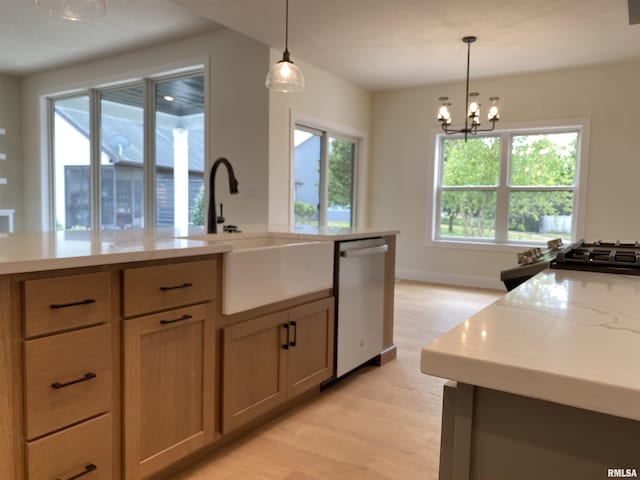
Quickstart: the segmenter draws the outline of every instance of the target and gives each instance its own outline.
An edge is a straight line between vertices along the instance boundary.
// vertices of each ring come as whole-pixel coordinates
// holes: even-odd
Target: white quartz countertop
[[[0,274],[21,273],[25,272],[90,266],[125,262],[221,253],[233,250],[232,246],[221,242],[215,243],[179,238],[144,235],[141,231],[127,231],[118,235],[112,232],[102,235],[91,235],[91,232],[63,232],[11,234],[0,237]]]
[[[222,233],[208,236],[201,226],[187,230],[161,229],[151,233],[138,230],[101,231],[97,232],[79,231],[0,234],[0,274],[7,274],[80,267],[117,263],[231,252],[234,246],[228,241],[238,238],[247,238],[269,236],[315,240],[327,240],[338,241],[395,234],[399,232],[393,230],[340,228],[328,227],[308,227],[252,225],[239,227],[243,233]]]
[[[423,348],[421,354],[421,371],[426,374],[636,420],[640,420],[640,276],[560,270],[545,270]]]
[[[240,227],[241,233],[230,233],[206,234],[203,229],[198,227],[189,229],[189,232],[182,232],[181,236],[187,237],[189,236],[197,238],[205,234],[209,237],[222,240],[230,238],[242,237],[261,236],[268,235],[287,238],[293,238],[338,241],[345,241],[365,238],[400,234],[399,230],[379,228],[347,227],[335,227],[304,225],[245,225]]]

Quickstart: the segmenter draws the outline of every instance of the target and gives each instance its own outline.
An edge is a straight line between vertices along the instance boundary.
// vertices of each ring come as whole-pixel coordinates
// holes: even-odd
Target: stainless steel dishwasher
[[[339,242],[338,289],[336,376],[339,377],[359,366],[381,353],[383,344],[385,254],[389,248],[382,237],[363,240]]]

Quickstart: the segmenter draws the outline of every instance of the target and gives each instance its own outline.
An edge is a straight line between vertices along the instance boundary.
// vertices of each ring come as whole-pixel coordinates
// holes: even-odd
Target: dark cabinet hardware
[[[83,471],[79,473],[69,477],[58,477],[58,479],[56,480],[73,480],[77,479],[94,471],[97,470],[97,466],[94,464],[89,464],[85,466]]]
[[[96,303],[96,299],[86,299],[81,301],[63,304],[50,304],[50,308],[53,309],[58,309],[77,306],[86,305]]]
[[[180,285],[175,286],[161,287],[160,288],[161,291],[168,291],[172,290],[186,288],[191,287],[194,285],[191,283],[187,282]]]
[[[186,314],[181,317],[176,319],[170,320],[161,320],[160,323],[164,325],[170,324],[174,323],[191,319],[194,316]]]
[[[51,384],[51,388],[58,389],[73,385],[79,383],[84,382],[95,378],[98,376],[94,373],[90,372],[85,374],[82,378],[78,379],[68,382],[64,383],[56,382]]]
[[[289,325],[290,324],[286,323],[281,326],[286,330],[286,341],[282,346],[282,348],[286,350],[289,349]]]
[[[293,333],[293,341],[292,341],[288,344],[292,347],[296,347],[297,337],[297,325],[296,321],[291,321],[290,323],[292,327]]]

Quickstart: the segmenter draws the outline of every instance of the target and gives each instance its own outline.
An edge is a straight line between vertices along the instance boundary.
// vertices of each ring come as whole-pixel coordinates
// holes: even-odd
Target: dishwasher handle
[[[384,244],[378,246],[347,250],[339,252],[341,257],[353,257],[371,255],[386,253],[388,250],[388,244]]]

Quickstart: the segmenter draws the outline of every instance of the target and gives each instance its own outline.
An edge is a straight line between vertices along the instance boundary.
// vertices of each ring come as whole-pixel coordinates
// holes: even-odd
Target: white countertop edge
[[[154,239],[170,245],[153,245],[153,237],[150,245],[147,232],[141,231],[108,231],[104,238],[93,239],[88,231],[87,239],[57,238],[61,232],[42,232],[11,234],[0,236],[0,275],[32,272],[130,262],[231,252],[234,239],[265,237],[274,237],[333,242],[397,235],[400,231],[394,230],[369,228],[363,229],[348,229],[329,227],[299,227],[256,225],[251,225],[239,233],[228,233],[208,234],[199,227],[193,230],[163,229]],[[38,246],[42,244],[57,243],[64,246],[69,242],[83,242],[84,251],[77,254],[67,251],[63,253],[48,253],[47,248]],[[36,247],[32,252],[24,247],[23,241],[35,243]],[[185,243],[182,245],[171,245],[171,240]]]
[[[538,399],[630,419],[640,421],[640,390],[616,385],[592,382],[579,378],[561,375],[515,366],[496,363],[482,359],[461,357],[431,350],[428,345],[421,350],[420,365],[422,373],[437,377]]]
[[[233,247],[229,244],[220,243],[220,244],[140,251],[95,253],[97,254],[52,258],[43,258],[5,262],[0,262],[0,275],[13,274],[84,267],[161,259],[205,255],[229,252]]]

